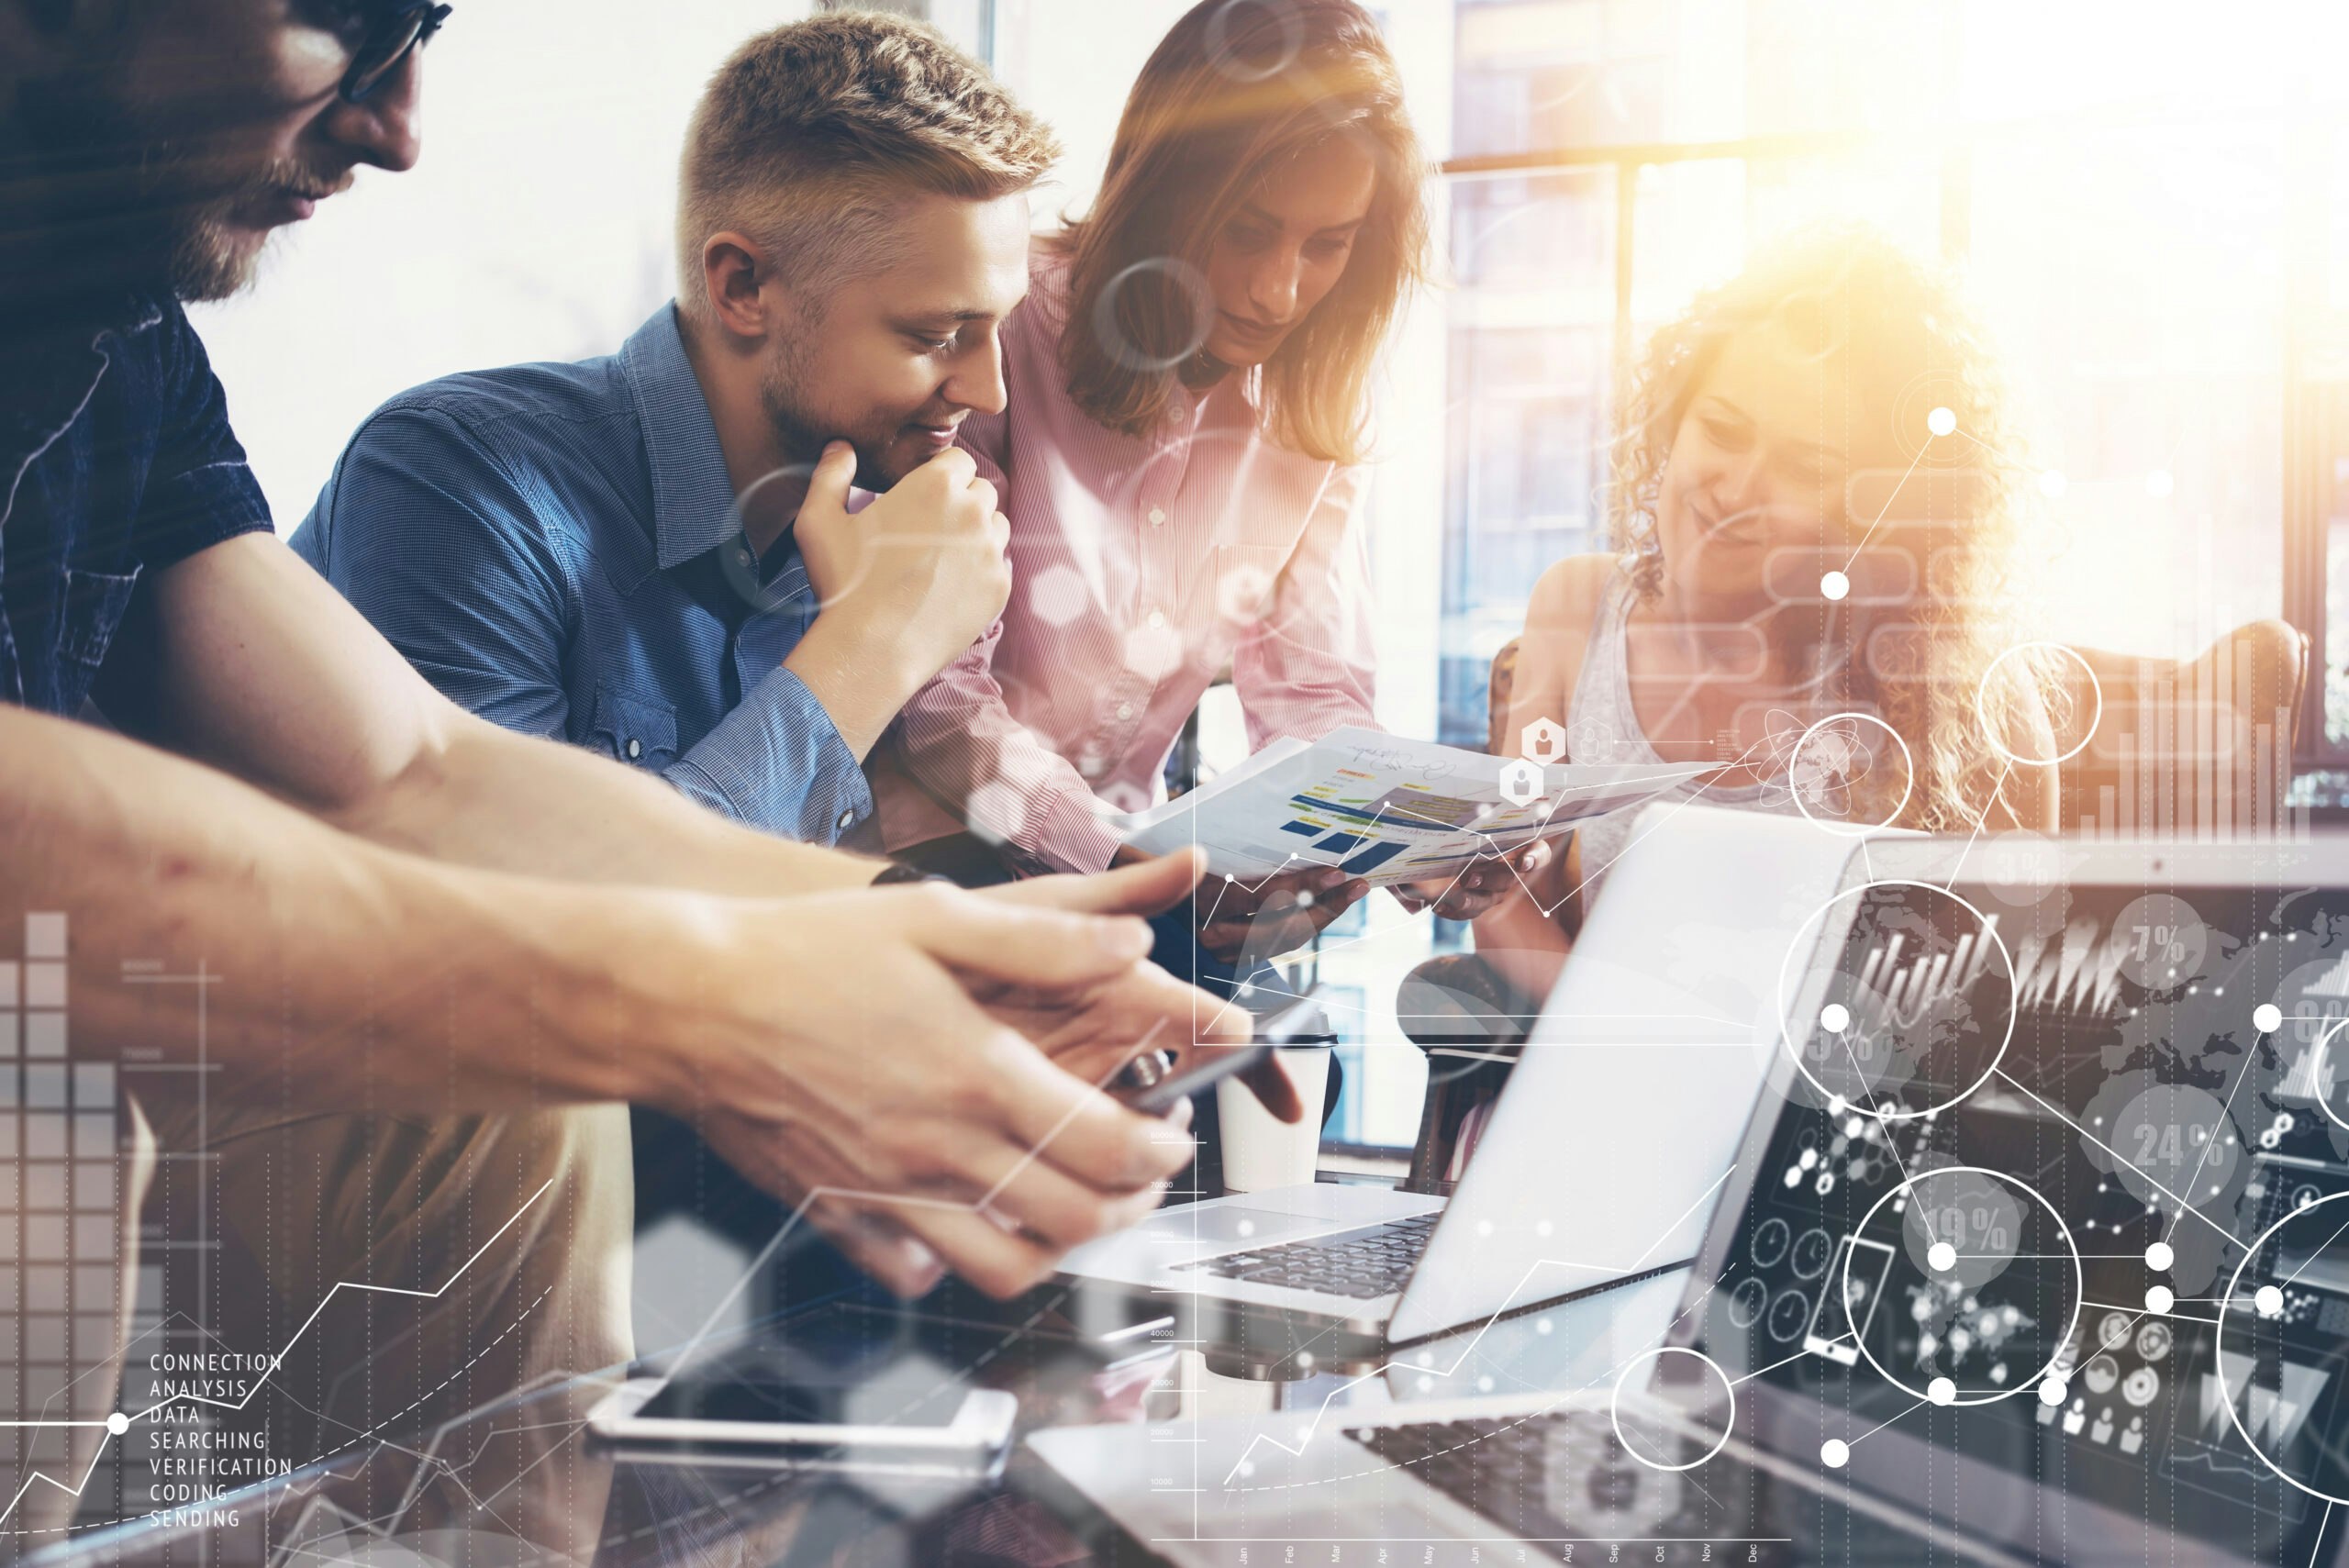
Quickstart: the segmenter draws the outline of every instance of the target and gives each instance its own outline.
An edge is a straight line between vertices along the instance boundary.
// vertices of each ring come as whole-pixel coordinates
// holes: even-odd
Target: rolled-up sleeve
[[[196,333],[175,306],[156,328],[173,405],[136,517],[134,545],[141,566],[159,573],[191,555],[241,534],[270,529],[272,515],[228,418],[225,395]]]
[[[648,707],[622,693],[597,695],[631,708],[627,714],[573,713],[572,663],[586,609],[575,573],[592,568],[578,533],[565,531],[563,503],[481,439],[458,412],[430,404],[399,403],[375,415],[355,437],[292,544],[433,684],[459,706],[511,730],[589,743],[607,721],[617,751],[643,734]],[[658,774],[691,799],[760,829],[817,844],[833,844],[869,823],[874,812],[869,786],[853,754],[810,689],[780,665],[749,686],[741,700],[691,747],[658,765]]]
[[[349,446],[317,503],[290,542],[430,682],[458,705],[509,729],[562,738],[571,706],[562,674],[570,595],[563,565],[532,500],[479,440],[448,412],[428,406],[396,406],[373,416]]]
[[[663,773],[673,784],[692,798],[763,830],[818,844],[832,844],[871,822],[874,800],[864,773],[825,708],[796,673],[779,666],[766,674],[709,733]]]

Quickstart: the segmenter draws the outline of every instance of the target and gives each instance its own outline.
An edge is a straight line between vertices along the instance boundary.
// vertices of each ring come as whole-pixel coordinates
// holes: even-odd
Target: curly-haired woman
[[[1934,831],[2053,828],[2057,808],[2048,684],[2042,657],[2018,641],[2009,573],[2019,530],[2012,418],[1987,345],[1943,277],[1874,232],[1839,229],[1808,234],[1770,250],[1654,337],[1620,413],[1609,509],[1617,550],[1563,559],[1542,574],[1530,603],[1506,723],[1512,746],[1542,719],[1563,726],[1575,762],[1718,764],[1675,792],[1718,804]],[[1477,949],[1502,1011],[1522,1017],[1545,995],[1569,946],[1569,922],[1626,843],[1629,819],[1604,819],[1579,831],[1573,850],[1476,922]]]

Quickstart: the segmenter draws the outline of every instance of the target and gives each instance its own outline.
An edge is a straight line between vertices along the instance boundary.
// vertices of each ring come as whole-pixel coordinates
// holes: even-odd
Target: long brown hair
[[[1202,0],[1174,24],[1145,64],[1126,104],[1099,195],[1087,218],[1068,223],[1059,241],[1070,255],[1069,310],[1059,345],[1069,395],[1098,424],[1131,435],[1147,435],[1165,418],[1178,370],[1205,337],[1203,266],[1215,236],[1247,195],[1278,165],[1337,136],[1355,136],[1372,154],[1378,176],[1370,212],[1339,282],[1261,368],[1262,427],[1278,443],[1311,457],[1350,463],[1363,457],[1372,367],[1408,285],[1425,279],[1428,221],[1421,194],[1424,161],[1403,106],[1399,75],[1372,17],[1353,0]]]
[[[2043,654],[2032,648],[2001,658],[2016,643],[2023,519],[2018,460],[2025,443],[1998,354],[1954,279],[1865,226],[1834,225],[1806,230],[1765,248],[1734,278],[1704,295],[1651,339],[1618,416],[1608,510],[1616,546],[1629,554],[1634,584],[1645,597],[1661,591],[1663,568],[1654,523],[1665,472],[1682,419],[1731,339],[1770,325],[1791,333],[1825,365],[1898,388],[1895,406],[1879,410],[1915,457],[1913,486],[1950,500],[1877,536],[1879,548],[1901,548],[1916,560],[1918,592],[1887,626],[1855,612],[1859,641],[1836,684],[1845,705],[1871,707],[1911,745],[1916,779],[1903,824],[1941,832],[1971,829],[2008,771],[2001,747],[2009,737],[2065,716],[2069,705]],[[1927,411],[1947,406],[1965,438],[1924,443]],[[1994,663],[2002,678],[1985,686]]]

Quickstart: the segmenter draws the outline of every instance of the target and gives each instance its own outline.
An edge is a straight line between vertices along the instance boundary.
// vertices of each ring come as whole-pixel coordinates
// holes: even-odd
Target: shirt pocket
[[[117,629],[128,612],[139,573],[136,567],[127,573],[104,573],[68,567],[63,570],[60,611],[58,649],[61,659],[95,670],[102,663]]]
[[[673,706],[599,685],[586,744],[622,762],[647,768],[661,768],[674,760],[677,750],[676,711]]]

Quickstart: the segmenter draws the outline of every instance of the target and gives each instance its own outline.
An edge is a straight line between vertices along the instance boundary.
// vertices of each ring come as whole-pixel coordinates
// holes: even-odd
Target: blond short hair
[[[712,235],[735,230],[759,242],[786,285],[825,295],[838,281],[890,264],[895,221],[908,195],[936,195],[987,202],[1030,189],[1061,154],[1051,128],[934,29],[898,16],[843,11],[783,26],[749,39],[716,72],[692,117],[682,161],[678,210],[680,298],[690,311],[701,308],[702,249]]]

